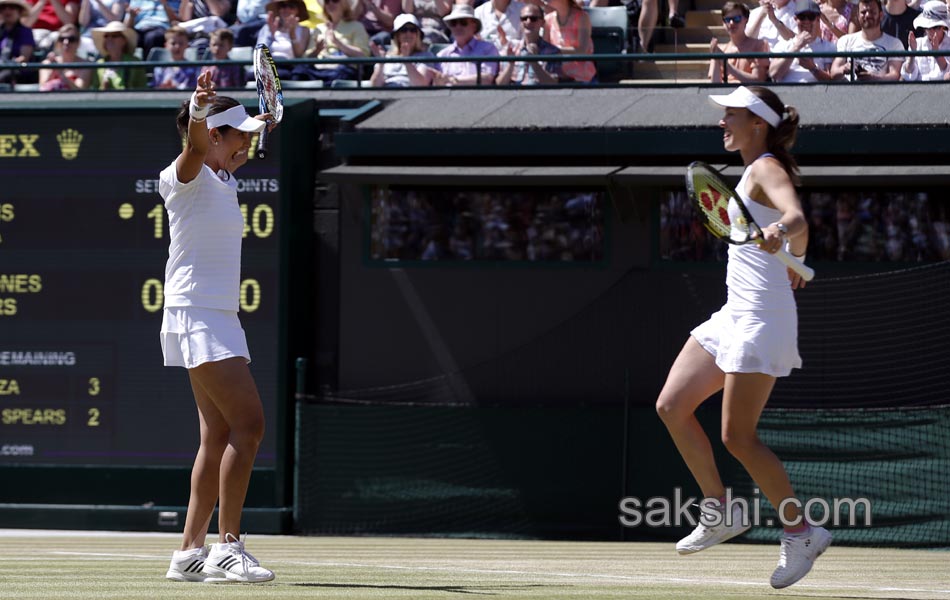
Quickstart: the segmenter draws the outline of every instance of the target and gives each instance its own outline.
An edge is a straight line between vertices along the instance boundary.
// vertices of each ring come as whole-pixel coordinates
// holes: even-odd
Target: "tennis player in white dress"
[[[758,87],[740,87],[729,94],[709,96],[712,103],[725,110],[720,125],[726,150],[739,152],[746,167],[736,192],[757,223],[769,223],[762,228],[764,244],[730,245],[727,270],[727,303],[707,321],[694,329],[674,363],[658,399],[656,408],[703,494],[710,519],[702,518],[694,531],[675,545],[680,555],[698,552],[745,532],[751,526],[740,505],[726,506],[726,489],[720,477],[709,440],[695,416],[696,409],[713,394],[723,391],[721,440],[732,455],[736,457],[774,507],[779,507],[784,529],[778,565],[771,578],[771,586],[784,589],[809,573],[816,558],[831,544],[831,534],[823,528],[805,523],[784,465],[759,439],[755,429],[777,378],[785,376],[802,365],[797,348],[797,314],[793,291],[806,285],[802,278],[772,255],[782,247],[803,260],[808,241],[808,226],[794,188],[798,167],[790,152],[796,136],[799,118],[794,107],[786,107],[772,91]],[[728,211],[732,223],[740,222],[741,214],[733,197]]]
[[[159,189],[169,216],[170,240],[164,290],[165,297],[161,339],[165,365],[187,368],[198,411],[201,438],[191,477],[191,491],[180,550],[174,552],[166,577],[175,581],[255,583],[272,580],[275,576],[246,551],[240,536],[241,516],[252,469],[265,429],[263,407],[248,365],[251,356],[238,318],[241,252],[244,221],[238,202],[235,171],[246,163],[253,133],[263,131],[267,114],[251,118],[237,100],[216,95],[209,73],[203,73],[190,100],[183,104],[177,119],[179,133],[188,140],[181,153],[159,176]],[[215,504],[219,504],[218,543],[204,546]]]

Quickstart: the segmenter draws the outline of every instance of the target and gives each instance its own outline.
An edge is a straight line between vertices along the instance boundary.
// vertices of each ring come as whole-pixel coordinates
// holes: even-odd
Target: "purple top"
[[[32,29],[17,23],[12,30],[8,30],[4,27],[0,27],[0,60],[11,60],[19,57],[23,46],[35,46]]]
[[[438,57],[498,56],[498,51],[493,43],[472,38],[465,46],[460,48],[457,43],[453,43],[439,52]],[[463,77],[476,75],[476,62],[442,62],[441,67],[442,73],[447,76]],[[481,62],[481,73],[483,77],[496,77],[499,67],[498,62]]]
[[[210,71],[212,80],[217,87],[222,88],[245,88],[245,78],[244,69],[242,65],[216,66],[206,66],[202,68],[202,74],[206,71]]]

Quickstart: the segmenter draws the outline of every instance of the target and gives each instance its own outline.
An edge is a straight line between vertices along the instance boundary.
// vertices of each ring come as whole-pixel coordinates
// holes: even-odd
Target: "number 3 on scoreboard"
[[[92,396],[96,396],[100,393],[101,389],[100,385],[100,381],[98,377],[93,377],[89,379],[88,395]]]

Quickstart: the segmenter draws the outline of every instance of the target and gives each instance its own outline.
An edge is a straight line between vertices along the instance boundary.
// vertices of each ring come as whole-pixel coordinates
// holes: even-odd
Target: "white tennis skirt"
[[[204,363],[218,361],[234,357],[242,357],[250,363],[250,357],[245,336],[236,311],[221,310],[189,306],[164,308],[161,332],[161,342],[165,366],[177,366],[191,369]]]
[[[717,365],[724,373],[761,373],[777,377],[788,376],[793,368],[800,368],[802,363],[797,346],[797,315],[794,310],[758,311],[735,311],[727,304],[702,324],[691,331],[691,335],[706,350],[714,356]]]

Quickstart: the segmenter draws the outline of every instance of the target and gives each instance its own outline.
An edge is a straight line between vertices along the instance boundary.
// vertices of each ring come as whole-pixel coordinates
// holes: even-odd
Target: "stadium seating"
[[[595,54],[616,54],[627,53],[628,18],[626,7],[622,6],[610,6],[608,7],[589,7],[585,9],[590,17],[592,28],[591,36]],[[596,61],[599,81],[604,82],[616,82],[624,72],[627,63],[615,61]]]

